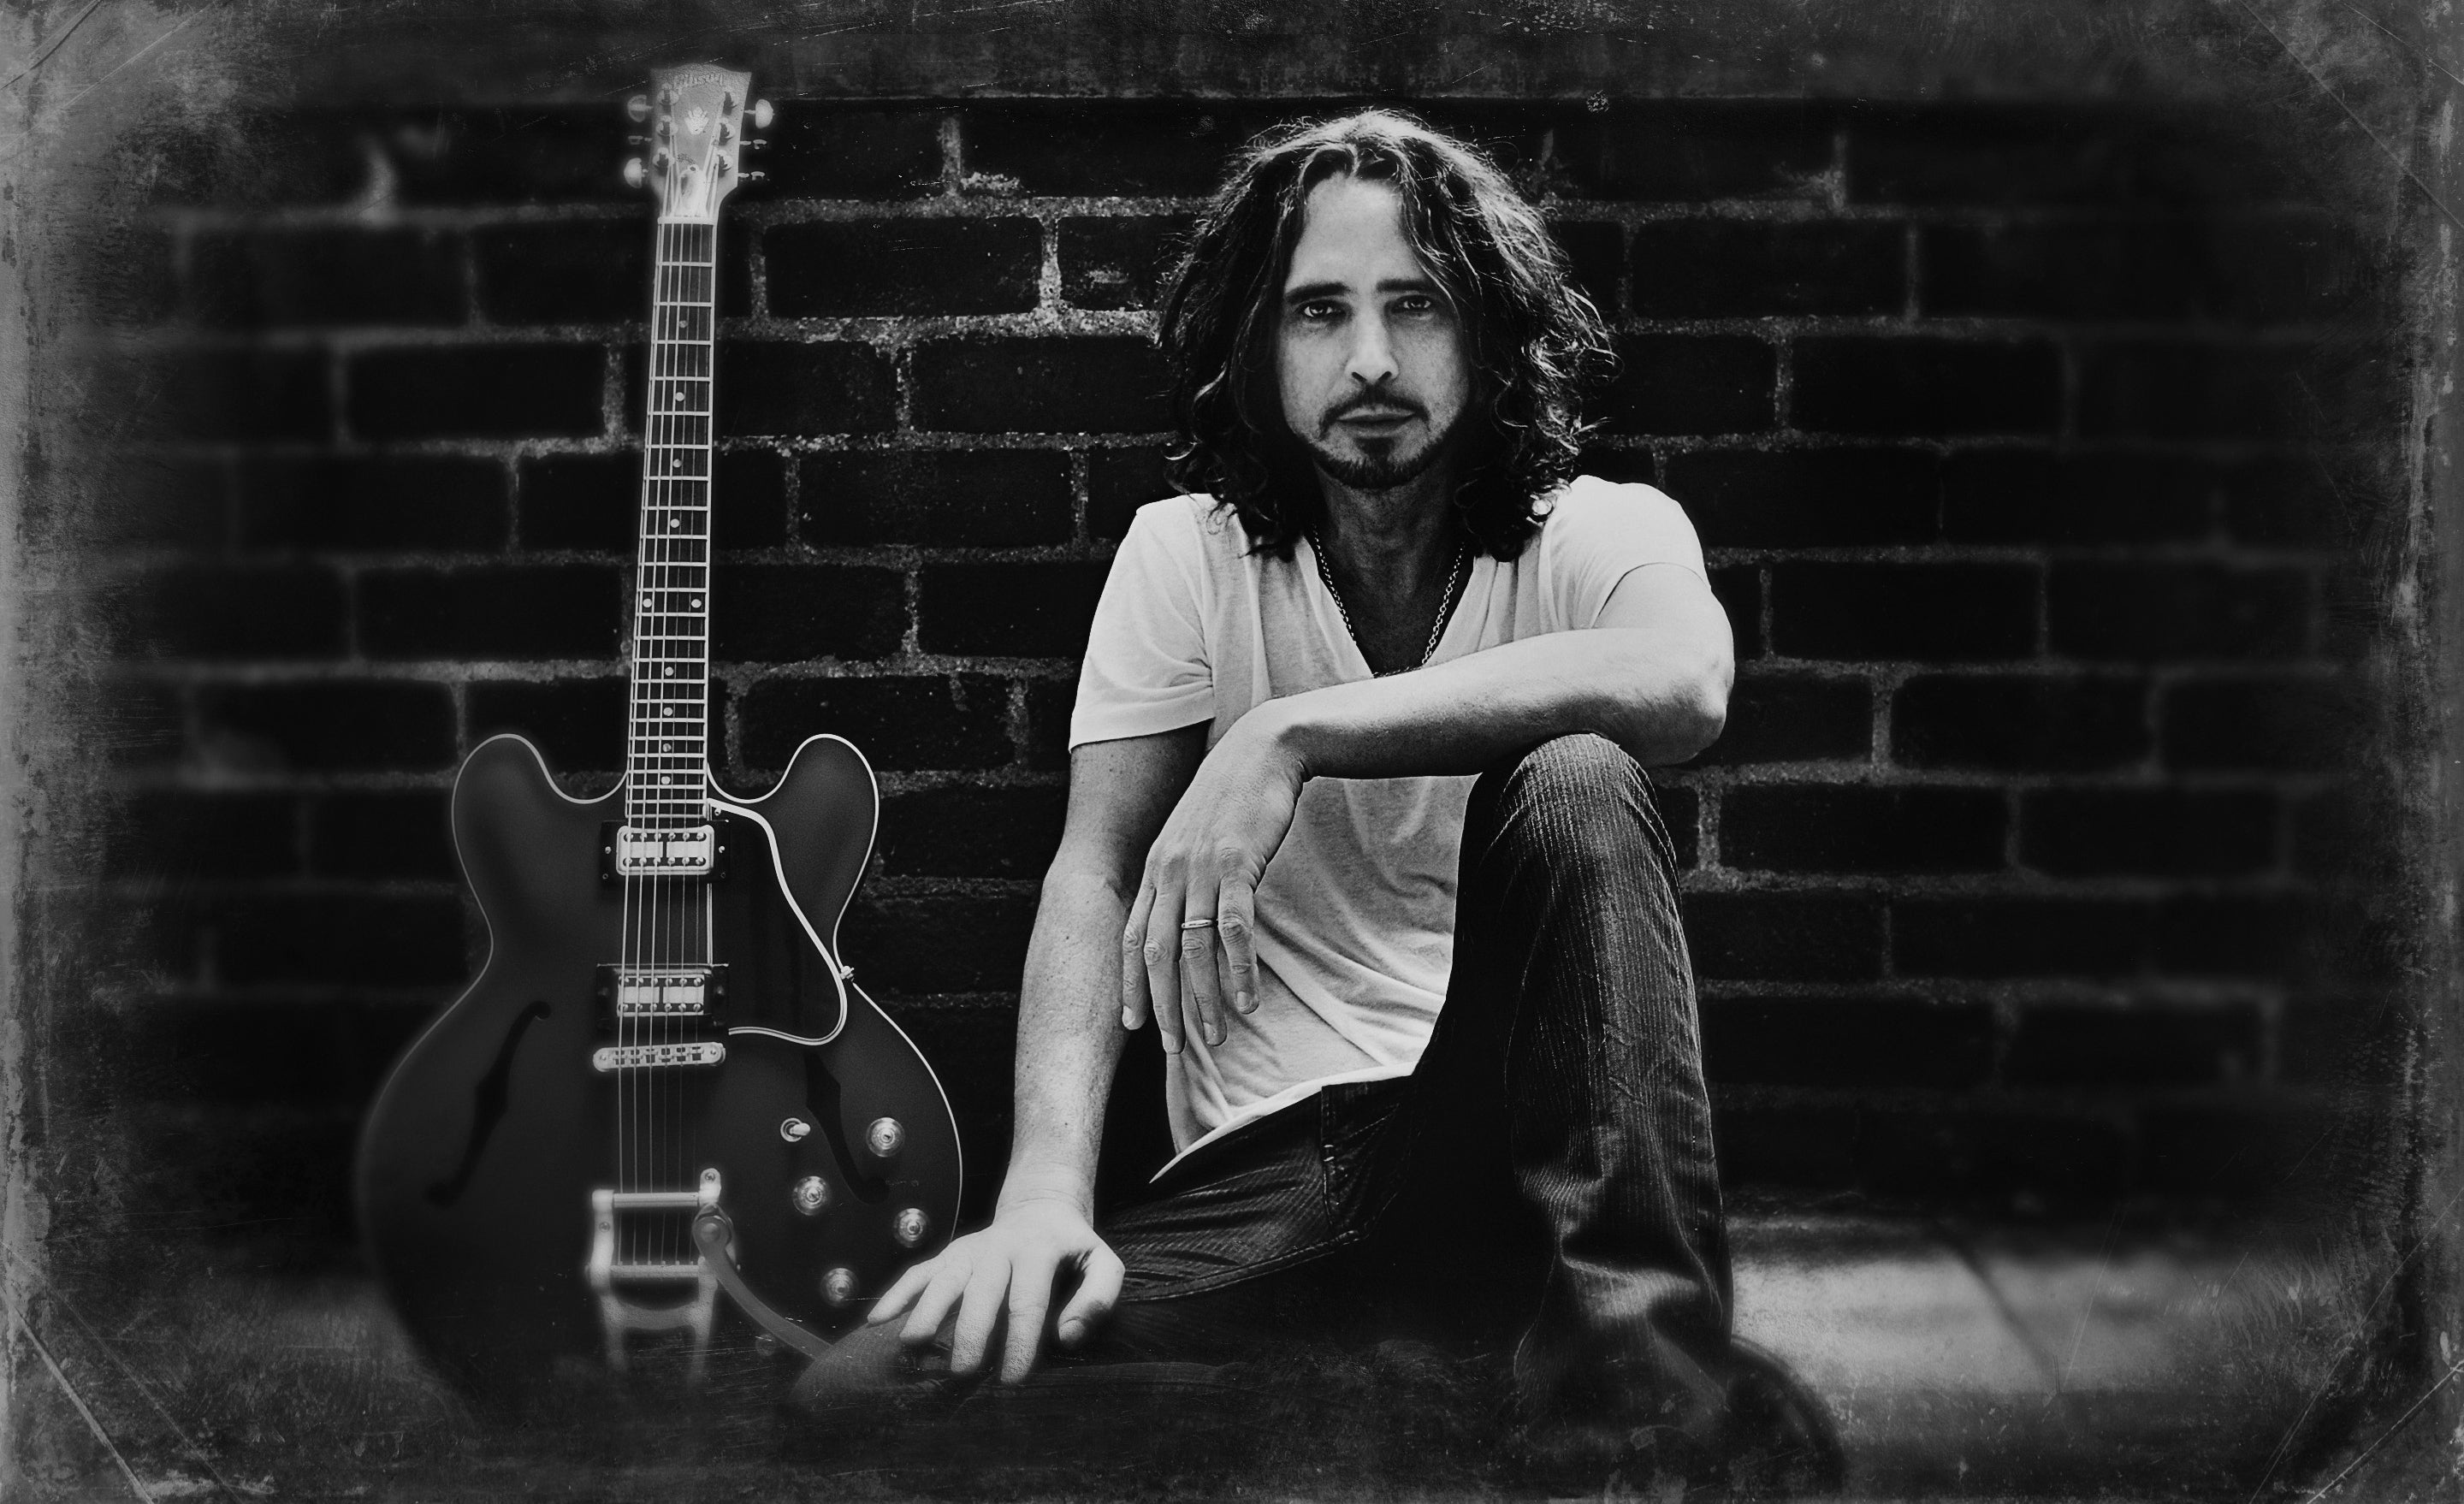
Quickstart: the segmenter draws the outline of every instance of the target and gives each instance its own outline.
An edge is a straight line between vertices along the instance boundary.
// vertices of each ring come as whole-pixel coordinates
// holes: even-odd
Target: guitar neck
[[[656,251],[634,622],[627,804],[627,823],[637,828],[672,829],[699,824],[708,818],[705,807],[711,565],[713,347],[716,224],[662,219],[656,229]]]

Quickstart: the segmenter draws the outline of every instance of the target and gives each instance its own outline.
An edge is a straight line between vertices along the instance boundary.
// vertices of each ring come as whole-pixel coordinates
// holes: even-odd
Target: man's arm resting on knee
[[[1033,1364],[1057,1278],[1065,1269],[1079,1274],[1079,1287],[1060,1315],[1059,1337],[1072,1346],[1118,1296],[1121,1264],[1092,1229],[1094,1179],[1106,1101],[1123,1040],[1118,1018],[1121,927],[1147,851],[1203,753],[1203,724],[1154,736],[1088,744],[1072,753],[1068,807],[1061,847],[1045,879],[1023,975],[1018,1030],[1013,1150],[992,1223],[907,1272],[883,1296],[869,1318],[877,1324],[907,1316],[901,1338],[914,1344],[930,1340],[951,1321],[952,1368],[969,1374],[982,1364],[998,1327],[1006,1322],[1001,1367],[1005,1382],[1022,1381]]]

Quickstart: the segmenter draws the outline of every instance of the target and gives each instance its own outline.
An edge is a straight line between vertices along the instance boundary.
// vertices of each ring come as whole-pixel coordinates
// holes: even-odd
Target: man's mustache
[[[1388,394],[1361,393],[1346,400],[1327,411],[1321,421],[1320,430],[1322,437],[1337,421],[1363,411],[1375,411],[1382,415],[1397,415],[1426,418],[1426,409],[1417,403]]]

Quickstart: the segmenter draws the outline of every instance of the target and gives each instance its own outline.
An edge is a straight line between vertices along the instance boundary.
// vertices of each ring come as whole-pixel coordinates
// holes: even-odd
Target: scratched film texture
[[[2434,667],[2423,365],[2442,252],[2443,8],[2285,1],[2072,7],[1473,4],[568,5],[509,19],[478,5],[11,7],[9,197],[12,978],[9,1021],[9,1468],[62,1496],[105,1484],[44,1365],[60,1357],[147,1430],[90,1328],[189,1333],[235,1311],[278,1327],[287,1292],[361,1289],[345,1181],[354,1125],[390,1055],[471,974],[487,940],[457,881],[443,811],[458,758],[497,730],[528,734],[577,793],[609,787],[619,764],[649,209],[619,183],[625,99],[650,65],[706,56],[749,68],[781,111],[763,184],[730,202],[722,242],[715,762],[737,787],[762,787],[810,731],[848,735],[883,771],[883,842],[845,930],[846,951],[949,1083],[986,1210],[1006,1137],[1011,1009],[1037,880],[1059,831],[1074,656],[1115,539],[1166,488],[1148,303],[1223,155],[1274,120],[1375,99],[1484,141],[1537,197],[1621,349],[1589,469],[1667,489],[1693,516],[1739,639],[1738,691],[1721,744],[1660,779],[1681,845],[1723,1160],[1739,1206],[1774,1217],[1952,1217],[1984,1228],[2167,1228],[2325,1250],[2379,1291],[2317,1386],[2313,1463],[2424,1370],[2419,1048],[2446,962],[2432,927]],[[419,1440],[462,1423],[396,1365],[319,1411],[277,1355],[157,1376],[202,1417],[156,1464],[275,1477],[360,1414],[362,1452],[307,1468],[333,1489],[417,1475]],[[1107,1168],[1124,1185],[1160,1156],[1150,1060],[1132,1053]]]

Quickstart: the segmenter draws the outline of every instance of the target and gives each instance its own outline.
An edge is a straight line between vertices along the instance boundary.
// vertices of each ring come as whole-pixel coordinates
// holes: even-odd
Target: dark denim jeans
[[[1692,976],[1677,906],[1675,855],[1643,770],[1609,741],[1583,735],[1547,742],[1486,773],[1470,797],[1462,858],[1454,972],[1435,1034],[1413,1075],[1334,1087],[1203,1146],[1102,1229],[1128,1269],[1124,1297],[1095,1357],[1221,1360],[1292,1338],[1409,1336],[1463,1348],[1515,1341],[1514,1381],[1528,1417],[1614,1421],[1645,1413],[1685,1428],[1715,1423],[1730,1301],[1728,1258],[1703,1073]]]

